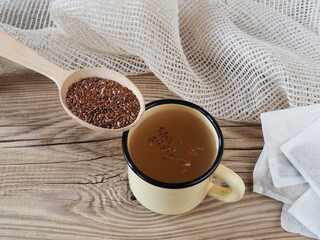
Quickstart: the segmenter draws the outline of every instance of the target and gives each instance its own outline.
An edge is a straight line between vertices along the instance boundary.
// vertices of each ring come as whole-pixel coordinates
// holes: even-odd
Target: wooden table
[[[287,233],[280,226],[280,215],[282,204],[274,200],[252,192],[253,186],[252,174],[255,164],[263,146],[262,130],[260,124],[244,124],[219,121],[225,138],[225,149],[222,163],[237,172],[246,183],[246,193],[243,199],[237,203],[227,204],[208,197],[197,208],[186,214],[175,216],[165,216],[154,213],[146,209],[137,202],[129,189],[125,161],[122,154],[120,137],[109,138],[80,126],[66,114],[60,105],[57,87],[49,79],[37,74],[25,75],[0,75],[0,226],[0,239],[184,239],[305,239],[297,235]],[[170,91],[153,74],[129,77],[141,90],[147,102],[163,98],[179,98]]]

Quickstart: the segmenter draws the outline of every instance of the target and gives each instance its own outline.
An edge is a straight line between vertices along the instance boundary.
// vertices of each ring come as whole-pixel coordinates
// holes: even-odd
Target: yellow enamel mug
[[[213,117],[207,111],[196,105],[187,101],[171,99],[165,99],[152,102],[146,105],[146,110],[141,121],[158,109],[156,108],[168,104],[176,104],[186,106],[191,110],[199,112],[202,118],[210,128],[215,138],[218,150],[212,165],[209,170],[202,175],[192,181],[181,183],[165,183],[151,178],[138,169],[131,157],[128,148],[130,141],[130,133],[134,128],[123,133],[122,140],[122,145],[123,153],[128,165],[128,175],[130,188],[137,200],[145,207],[152,211],[162,214],[172,215],[184,213],[191,210],[201,203],[207,195],[225,202],[234,202],[238,201],[243,197],[245,190],[245,186],[241,178],[234,172],[220,163],[223,151],[223,137],[219,126]],[[222,187],[212,183],[213,177],[218,178],[230,187]]]

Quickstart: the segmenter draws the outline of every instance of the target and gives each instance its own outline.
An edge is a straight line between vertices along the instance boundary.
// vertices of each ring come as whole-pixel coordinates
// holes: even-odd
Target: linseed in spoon
[[[66,98],[67,105],[71,112],[83,120],[96,126],[111,129],[118,129],[129,125],[135,121],[140,111],[140,105],[137,98],[132,91],[115,81],[96,77],[88,77],[74,83],[69,87]]]

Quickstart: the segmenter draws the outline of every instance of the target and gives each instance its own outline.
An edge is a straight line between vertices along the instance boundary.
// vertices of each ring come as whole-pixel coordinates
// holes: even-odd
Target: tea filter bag
[[[276,188],[273,184],[269,167],[267,155],[267,150],[265,145],[259,157],[253,172],[253,178],[254,184],[253,191],[275,199],[284,203],[281,215],[281,225],[283,229],[289,232],[293,233],[297,233],[307,237],[314,238],[319,238],[314,234],[293,216],[288,210],[295,202],[302,195],[310,189],[310,184],[306,183],[280,188]],[[299,211],[296,207],[295,211]],[[299,218],[302,219],[302,217]]]
[[[268,162],[267,150],[265,145],[259,157],[254,169],[253,176],[253,183],[254,181],[253,191],[267,196],[287,204],[291,204],[310,188],[309,184],[305,183],[281,188],[274,187]]]
[[[320,198],[312,188],[310,188],[307,192],[302,195],[292,206],[288,211],[291,214],[301,223],[309,230],[314,234],[320,239]]]
[[[320,118],[320,104],[310,105],[312,106],[294,108],[270,112],[261,114],[262,127],[265,144],[268,150],[267,153],[271,173],[274,186],[280,188],[300,184],[306,182],[299,172],[280,150],[280,146],[287,142],[315,121],[315,120]]]
[[[287,231],[293,233],[297,233],[304,236],[317,239],[317,236],[314,234],[309,230],[302,224],[290,213],[288,211],[291,206],[292,205],[286,204],[284,204],[282,209],[281,218],[281,227]]]
[[[320,118],[311,125],[304,130],[295,137],[283,145],[282,145],[280,149],[300,173],[304,178],[311,186],[316,193],[320,196]],[[320,211],[320,205],[319,208]]]

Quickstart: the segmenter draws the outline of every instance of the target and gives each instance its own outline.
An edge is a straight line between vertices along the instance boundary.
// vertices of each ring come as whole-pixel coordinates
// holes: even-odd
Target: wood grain
[[[245,180],[246,192],[244,199],[238,203],[226,204],[208,197],[197,208],[186,214],[175,216],[164,216],[149,211],[137,202],[129,189],[126,171],[126,164],[121,151],[121,137],[109,138],[80,126],[67,115],[60,105],[57,87],[49,79],[37,74],[0,76],[0,239],[218,239],[305,239],[299,236],[285,232],[280,226],[280,215],[282,204],[274,200],[252,192],[252,174],[254,166],[263,146],[262,130],[260,124],[248,124],[219,121],[225,138],[225,150],[222,162],[235,171]],[[147,102],[163,98],[178,98],[155,77],[150,75],[129,77],[141,90]]]

